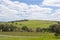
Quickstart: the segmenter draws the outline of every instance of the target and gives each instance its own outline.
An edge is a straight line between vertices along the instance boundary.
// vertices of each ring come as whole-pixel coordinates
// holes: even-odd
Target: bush
[[[37,27],[36,30],[36,32],[42,32],[42,29],[39,27]]]
[[[29,31],[29,28],[27,26],[23,26],[21,29],[25,31]]]
[[[4,32],[9,31],[14,31],[16,28],[14,25],[10,24],[11,25],[7,24],[0,24],[0,30]]]
[[[50,25],[49,28],[50,32],[55,32],[57,24],[53,24],[55,25]]]
[[[50,31],[55,33],[55,36],[60,36],[60,24],[54,24],[56,25],[51,25],[50,27]]]

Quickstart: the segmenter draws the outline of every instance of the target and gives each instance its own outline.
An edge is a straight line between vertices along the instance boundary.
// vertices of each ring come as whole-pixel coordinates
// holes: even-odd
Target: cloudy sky
[[[60,0],[0,0],[0,21],[6,21],[19,20],[24,19],[37,20],[51,20],[60,21]]]

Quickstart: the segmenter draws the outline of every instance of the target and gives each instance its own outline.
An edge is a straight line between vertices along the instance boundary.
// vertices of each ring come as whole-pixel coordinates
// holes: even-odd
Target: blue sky
[[[0,21],[6,21],[19,20],[25,19],[34,20],[49,20],[60,21],[60,0],[0,0]]]
[[[34,5],[38,5],[42,3],[43,0],[10,0],[13,1],[18,1],[24,3],[26,3],[30,5],[30,4]]]

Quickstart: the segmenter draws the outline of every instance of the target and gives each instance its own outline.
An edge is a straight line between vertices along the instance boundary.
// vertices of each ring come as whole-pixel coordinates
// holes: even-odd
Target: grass
[[[12,37],[0,37],[0,40],[20,40],[20,38]]]
[[[31,34],[31,33],[29,34],[28,32],[29,35],[27,36],[26,33],[24,33],[24,36],[26,36],[26,37],[0,37],[0,40],[60,40],[60,37],[55,37],[53,33],[33,33],[33,34]],[[31,37],[27,37],[30,36],[30,34],[34,36],[31,36]],[[5,32],[5,35],[6,33],[9,33],[9,32]],[[36,35],[33,35],[33,34],[36,34]],[[19,35],[20,36],[22,35],[23,36],[22,34],[21,35]],[[12,34],[13,34],[13,31]],[[15,33],[18,36],[18,35]],[[36,36],[36,35],[38,35]],[[11,32],[10,32],[11,33]],[[0,34],[1,35],[1,34]],[[11,35],[11,34],[10,34]],[[35,38],[34,38],[35,37]]]
[[[45,28],[49,27],[49,25],[50,25],[58,23],[54,21],[50,21],[40,20],[28,20],[30,21],[26,21],[18,22],[14,22],[13,25],[18,26],[16,27],[28,26],[30,28],[34,28],[38,27]],[[9,23],[7,21],[8,24],[12,24],[11,22]],[[4,24],[7,22],[4,23],[2,24]],[[16,23],[17,23],[17,24],[16,25]]]
[[[28,20],[30,21],[18,22],[17,21],[18,25],[16,25],[19,27],[25,25],[29,27],[30,28],[34,28],[38,27],[45,28],[49,27],[49,25],[54,24],[57,22],[48,21],[36,20]],[[21,25],[18,24],[23,24]]]
[[[20,36],[27,36],[25,37],[0,37],[0,40],[60,40],[60,37],[56,37],[55,38],[54,33],[49,33],[45,32],[47,33],[34,32],[0,32],[0,35],[7,35]],[[37,27],[46,28],[50,27],[48,26],[50,25],[58,23],[54,21],[49,21],[37,20],[31,20],[27,21],[19,22],[14,22],[13,25],[18,26],[16,27],[28,26],[30,28],[36,28]],[[8,23],[7,21],[8,24],[12,24],[12,23]],[[3,21],[3,25],[4,24],[7,22],[4,23]],[[32,37],[27,37],[30,36]],[[35,37],[37,38],[32,38]],[[16,23],[17,23],[17,24],[16,25]]]
[[[60,40],[60,39],[57,39],[53,37],[53,38],[42,37],[38,38],[22,38],[10,37],[0,37],[0,40]]]
[[[38,36],[45,35],[46,37],[46,34],[50,35],[54,33],[49,33],[45,32],[47,33],[35,32],[0,32],[0,35],[8,35],[19,36]]]
[[[10,37],[9,38],[7,37],[0,37],[0,40],[60,40],[60,39],[52,38],[51,39],[42,37],[43,38],[16,38],[12,37],[14,38]]]

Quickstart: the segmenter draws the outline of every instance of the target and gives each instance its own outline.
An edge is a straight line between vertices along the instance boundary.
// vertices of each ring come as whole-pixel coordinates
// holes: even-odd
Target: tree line
[[[49,26],[49,28],[43,28],[37,27],[34,29],[26,27],[28,26],[17,27],[12,24],[0,24],[0,32],[50,32],[55,33],[55,36],[58,36],[60,33],[60,22],[57,23],[59,24],[54,24]]]
[[[18,32],[48,32],[49,28],[43,28],[37,27],[34,29],[26,27],[28,26],[17,27],[12,24],[0,24],[0,32],[15,32],[13,31]]]

